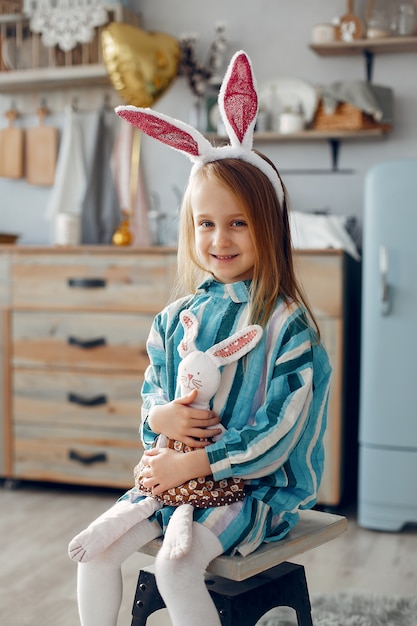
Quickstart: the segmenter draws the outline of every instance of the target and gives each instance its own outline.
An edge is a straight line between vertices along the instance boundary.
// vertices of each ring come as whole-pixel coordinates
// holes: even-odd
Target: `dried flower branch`
[[[208,53],[206,62],[202,64],[198,61],[195,48],[197,40],[197,35],[193,34],[185,34],[180,37],[181,58],[178,75],[186,77],[191,90],[195,96],[200,96],[204,95],[207,89],[209,82],[221,68],[223,64],[223,55],[227,48],[228,42],[225,36],[226,25],[222,22],[218,22],[215,26],[216,37],[211,45]]]

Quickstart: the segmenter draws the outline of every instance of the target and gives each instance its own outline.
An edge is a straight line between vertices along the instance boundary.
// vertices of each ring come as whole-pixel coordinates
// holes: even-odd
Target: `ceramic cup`
[[[321,44],[326,43],[330,43],[336,40],[336,30],[334,25],[330,23],[321,23],[313,26],[312,33],[312,43]]]

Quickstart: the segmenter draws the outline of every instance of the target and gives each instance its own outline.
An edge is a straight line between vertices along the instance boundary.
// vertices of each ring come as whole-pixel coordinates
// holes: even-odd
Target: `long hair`
[[[272,184],[265,174],[251,164],[239,159],[228,158],[206,163],[192,177],[185,192],[180,215],[178,254],[178,286],[189,293],[194,292],[203,279],[207,276],[207,271],[199,261],[196,249],[191,199],[193,187],[203,179],[213,180],[226,187],[236,198],[247,221],[255,253],[255,259],[251,289],[250,323],[257,323],[265,326],[275,308],[278,296],[297,302],[306,308],[317,329],[317,324],[296,277],[294,271],[286,191],[284,186],[284,201],[281,207]],[[265,155],[259,154],[278,172],[272,163]]]

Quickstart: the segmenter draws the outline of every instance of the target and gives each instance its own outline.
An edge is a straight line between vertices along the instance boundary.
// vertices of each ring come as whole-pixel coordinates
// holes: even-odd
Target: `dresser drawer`
[[[15,369],[13,373],[13,402],[12,406],[14,422],[13,475],[17,478],[69,482],[127,488],[133,484],[133,468],[141,456],[142,448],[138,431],[140,422],[140,388],[143,380],[135,374],[85,373],[81,376],[75,372],[51,370],[23,370]]]
[[[24,367],[66,367],[79,370],[128,370],[142,373],[149,363],[146,351],[146,342],[153,320],[153,314],[135,314],[77,313],[18,311],[12,315],[13,354],[12,361],[15,366]]]
[[[132,373],[126,374],[113,374],[104,372],[99,374],[70,372],[53,369],[40,371],[34,370],[14,369],[12,381],[13,389],[12,411],[15,424],[31,424],[35,429],[40,427],[57,429],[65,427],[78,428],[78,436],[82,435],[83,440],[103,438],[102,432],[106,431],[106,437],[121,441],[125,440],[129,442],[137,440],[140,421],[141,404],[140,393],[143,378]]]
[[[111,440],[108,434],[91,441],[87,441],[81,435],[80,430],[67,429],[46,431],[43,428],[17,425],[15,435],[13,473],[16,478],[32,480],[51,481],[113,487],[128,488],[134,485],[133,469],[139,460],[142,452],[139,441],[132,438],[131,446]]]
[[[12,268],[12,280],[13,284],[12,301],[13,306],[31,309],[76,310],[137,311],[156,313],[164,307],[170,295],[173,258],[169,256],[141,255],[139,263],[136,255],[115,257],[114,255],[80,255],[71,254],[55,256],[52,263],[50,255],[23,255],[14,257]]]

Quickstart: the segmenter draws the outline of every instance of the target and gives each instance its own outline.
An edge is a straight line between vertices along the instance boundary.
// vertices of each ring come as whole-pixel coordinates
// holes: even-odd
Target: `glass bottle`
[[[393,35],[398,36],[411,36],[415,34],[417,30],[417,5],[415,0],[395,0],[391,27]]]
[[[365,17],[366,19],[366,36],[370,39],[379,39],[391,36],[391,13],[389,4],[384,0],[378,0],[370,3],[369,1]]]

